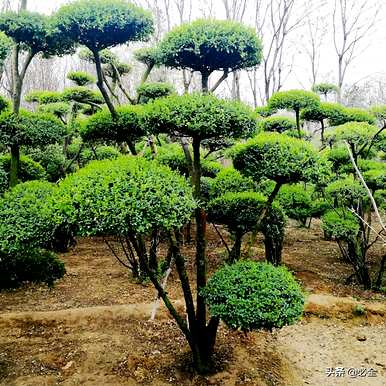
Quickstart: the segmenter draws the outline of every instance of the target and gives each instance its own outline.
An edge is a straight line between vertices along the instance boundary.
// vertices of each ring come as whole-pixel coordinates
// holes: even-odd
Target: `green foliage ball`
[[[263,328],[267,329],[278,328],[294,323],[301,318],[304,306],[304,297],[301,288],[290,272],[285,267],[275,267],[269,264],[245,260],[222,268],[213,274],[203,292],[211,314],[220,318],[231,328],[246,331]]]

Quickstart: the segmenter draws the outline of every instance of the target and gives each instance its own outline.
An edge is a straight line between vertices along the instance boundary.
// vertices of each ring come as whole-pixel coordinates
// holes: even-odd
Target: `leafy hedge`
[[[222,268],[213,274],[203,292],[211,314],[220,318],[231,328],[246,331],[262,328],[271,329],[275,327],[279,328],[294,323],[301,317],[304,306],[304,298],[301,288],[288,270],[283,267],[275,267],[270,264],[245,260]]]

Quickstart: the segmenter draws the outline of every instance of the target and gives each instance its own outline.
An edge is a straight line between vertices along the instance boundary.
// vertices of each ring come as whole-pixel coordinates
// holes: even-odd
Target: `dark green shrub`
[[[231,192],[235,193],[239,192],[256,191],[256,185],[251,178],[245,177],[237,170],[233,168],[229,167],[221,170],[213,180],[210,187],[209,193],[210,197],[215,198],[225,194],[226,193]]]
[[[260,181],[264,179],[270,179],[280,184],[291,183],[306,181],[317,176],[320,171],[319,167],[320,157],[312,146],[304,141],[275,133],[262,133],[244,143],[236,145],[232,150],[232,156],[235,168],[241,171],[244,175],[252,178],[256,181]]]
[[[64,101],[71,102],[71,101],[80,103],[93,104],[100,105],[104,103],[103,95],[99,92],[86,87],[78,86],[74,87],[66,88],[62,94],[62,98]]]
[[[4,169],[0,168],[0,196],[8,189],[9,183],[9,178],[7,173]]]
[[[67,160],[63,152],[62,146],[58,145],[49,145],[43,149],[36,148],[28,152],[28,156],[33,160],[43,167],[47,175],[47,179],[51,182],[55,182],[64,177],[65,173],[64,173]]]
[[[305,189],[303,185],[298,184],[294,185],[284,185],[281,189],[277,197],[277,199],[284,211],[287,216],[298,221],[302,224],[305,225],[308,218],[311,217],[313,200],[312,197],[312,193],[309,189]]]
[[[48,251],[36,249],[32,249],[25,253],[9,256],[5,255],[0,252],[0,290],[12,288],[16,288],[26,282],[46,283],[47,285],[52,286],[55,281],[63,277],[66,271],[64,264],[54,253]]]
[[[259,127],[262,131],[275,132],[281,133],[286,131],[289,130],[296,130],[297,126],[296,125],[296,121],[291,118],[278,116],[272,116],[259,121]]]
[[[348,210],[345,209],[329,210],[322,217],[322,228],[324,231],[327,239],[331,239],[344,241],[353,240],[356,236],[359,231],[359,225],[358,218],[352,213]]]
[[[352,172],[353,170],[352,164],[350,160],[349,154],[346,147],[339,146],[323,151],[326,158],[331,164],[332,170],[335,174],[340,175],[346,174]]]
[[[143,107],[139,105],[129,105],[116,108],[117,117],[114,119],[109,111],[105,109],[96,113],[81,123],[80,129],[80,133],[84,141],[107,141],[124,142],[129,139],[134,140],[138,139],[145,134],[140,123]]]
[[[234,70],[254,67],[261,62],[262,54],[262,45],[254,30],[238,22],[233,21],[207,20],[198,20],[180,26],[175,28],[167,34],[158,46],[158,61],[168,67],[183,69],[187,68],[204,73],[211,73],[217,70]]]
[[[326,187],[325,191],[326,195],[334,204],[334,206],[341,207],[355,208],[358,204],[362,204],[368,202],[368,197],[366,191],[360,182],[351,178],[347,177],[347,178],[335,181],[331,183]]]
[[[54,211],[54,203],[53,198],[56,191],[56,187],[48,182],[42,181],[31,181],[18,185],[10,191],[6,193],[0,201],[0,250],[4,253],[11,256],[16,256],[26,254],[32,249],[37,249],[41,248],[50,249],[55,240],[58,231],[64,219]]]
[[[363,173],[363,176],[369,188],[374,192],[377,190],[386,190],[386,167],[382,168],[369,170]]]
[[[217,271],[209,280],[207,285],[203,292],[211,314],[220,318],[231,328],[246,331],[263,328],[270,330],[294,323],[301,317],[304,306],[304,298],[301,288],[288,270],[283,267],[275,267],[270,264],[251,261],[240,261],[235,264],[226,266]]]
[[[121,154],[118,149],[112,146],[97,146],[94,150],[86,148],[80,152],[79,162],[82,167],[91,161],[96,160],[113,160],[118,158]]]
[[[146,103],[152,100],[159,98],[168,96],[175,93],[176,91],[173,85],[168,83],[162,82],[148,82],[141,85],[137,88],[137,91],[139,103]]]
[[[386,190],[379,190],[374,193],[374,199],[376,200],[377,206],[379,206],[380,209],[386,210]]]
[[[214,137],[217,139],[225,137],[236,137],[247,136],[251,133],[255,132],[257,124],[253,110],[241,103],[219,99],[212,95],[192,94],[187,94],[180,96],[171,96],[155,100],[144,105],[143,124],[146,129],[154,133],[181,133],[190,137],[199,137],[201,140]]]
[[[24,182],[32,180],[43,180],[47,178],[46,172],[41,165],[30,158],[25,156],[21,156],[20,159],[18,175],[21,182]],[[10,159],[10,155],[2,155],[0,158],[0,170],[6,173],[7,179],[7,188],[9,185],[9,179],[10,163],[11,163]]]
[[[70,104],[69,104],[65,102],[58,102],[54,103],[49,103],[44,105],[40,105],[38,108],[38,112],[54,114],[53,115],[59,118],[63,118],[63,120],[66,116],[66,115],[70,113]]]

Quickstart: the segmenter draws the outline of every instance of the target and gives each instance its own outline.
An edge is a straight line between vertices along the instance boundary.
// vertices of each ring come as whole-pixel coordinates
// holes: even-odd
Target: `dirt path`
[[[188,351],[184,340],[174,325],[164,307],[159,310],[156,321],[148,322],[152,304],[147,303],[123,305],[86,307],[53,311],[33,312],[13,312],[0,315],[0,379],[1,385],[133,385],[164,385],[168,384],[193,385],[279,385],[291,386],[308,385],[369,385],[380,386],[386,384],[386,304],[381,302],[358,301],[352,298],[313,294],[308,297],[305,316],[302,322],[272,333],[258,332],[247,336],[221,328],[218,346],[218,374],[204,378],[193,376],[187,365]],[[374,369],[377,376],[371,378],[327,377],[325,372],[327,367],[361,368]],[[363,307],[362,315],[354,315],[359,305]],[[180,342],[176,352],[175,341]]]

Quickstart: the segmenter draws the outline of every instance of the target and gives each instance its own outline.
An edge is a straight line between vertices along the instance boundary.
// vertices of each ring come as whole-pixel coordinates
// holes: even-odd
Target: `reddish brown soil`
[[[317,223],[310,229],[292,227],[288,230],[284,250],[284,263],[294,272],[310,295],[304,319],[297,324],[272,333],[260,332],[245,335],[238,332],[232,332],[221,325],[217,346],[215,374],[205,377],[195,376],[190,367],[189,350],[183,338],[163,307],[159,310],[156,321],[148,321],[155,293],[151,285],[137,284],[111,255],[101,239],[96,238],[79,240],[75,249],[61,256],[66,263],[67,275],[52,289],[37,285],[29,285],[17,290],[0,293],[0,385],[168,385],[315,385],[386,385],[386,304],[384,295],[360,290],[358,284],[344,285],[345,280],[351,273],[350,267],[339,259],[339,253],[335,243],[323,240]],[[374,368],[378,374],[375,378],[352,379],[347,377],[331,379],[326,377],[325,368],[338,366]],[[209,252],[210,272],[220,265],[226,252],[213,229],[209,228]],[[177,277],[173,272],[168,283],[168,292],[180,309],[182,296]],[[382,251],[379,244],[371,253],[370,258],[375,269]],[[251,250],[253,258],[263,257],[263,244],[258,240],[258,245]],[[194,257],[193,245],[185,245],[184,252],[185,256]],[[355,316],[354,311],[360,303],[365,311],[363,315]],[[193,259],[190,259],[190,275],[194,272]]]

